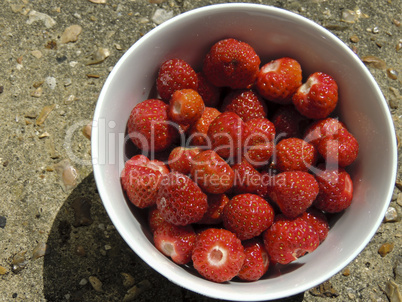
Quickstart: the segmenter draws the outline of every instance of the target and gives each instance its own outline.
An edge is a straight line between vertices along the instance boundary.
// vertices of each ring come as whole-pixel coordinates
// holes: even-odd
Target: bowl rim
[[[97,102],[94,114],[93,121],[98,119],[108,86],[127,57],[144,41],[151,35],[155,34],[156,32],[163,31],[177,21],[182,19],[191,18],[194,14],[212,12],[229,10],[254,10],[263,11],[269,14],[275,13],[280,15],[281,17],[294,19],[308,24],[325,36],[334,40],[347,52],[352,56],[354,56],[366,74],[372,85],[378,93],[383,106],[387,106],[386,101],[380,89],[373,76],[362,62],[342,40],[332,33],[317,23],[296,13],[269,5],[248,3],[225,3],[221,4],[214,4],[196,8],[178,15],[164,22],[148,32],[140,38],[126,51],[115,65],[105,82],[103,86]],[[185,276],[174,275],[175,279],[172,279],[171,272],[168,266],[160,265],[153,259],[154,255],[140,253],[131,246],[130,247],[135,253],[152,268],[175,284],[200,294],[219,299],[239,301],[246,301],[244,297],[227,292],[227,284],[218,284],[220,291],[211,290],[208,285],[211,281],[204,280],[195,282],[187,280]],[[253,296],[251,301],[257,301],[277,299],[286,297],[298,294],[320,284],[336,274],[358,256],[367,245],[377,231],[383,219],[378,219],[373,226],[369,236],[367,236],[361,245],[346,259],[337,267],[322,274],[321,276],[299,285],[288,289],[286,293],[282,292],[275,294],[266,293],[266,295]],[[99,165],[93,160],[93,166],[94,176],[102,202],[112,222],[122,237],[127,243],[126,236],[130,235],[123,227],[114,213],[113,208],[110,202],[104,202],[107,198],[107,191],[103,183]],[[392,181],[388,190],[388,194],[384,198],[385,202],[380,216],[384,217],[386,209],[390,203],[397,172],[397,153],[396,140],[393,139],[391,148],[393,168],[392,173]],[[98,134],[98,129],[93,128],[94,133],[92,135],[91,148],[96,152],[98,148],[97,140]],[[388,130],[395,132],[394,126],[389,110],[383,111],[387,114]],[[226,295],[221,295],[222,290]]]

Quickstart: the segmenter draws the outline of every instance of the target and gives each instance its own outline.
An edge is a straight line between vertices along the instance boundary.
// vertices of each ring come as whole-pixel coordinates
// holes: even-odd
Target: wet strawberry
[[[260,279],[267,271],[269,266],[269,257],[267,252],[262,241],[258,239],[254,238],[243,242],[245,256],[245,260],[241,269],[238,275],[239,278],[246,281],[256,281]]]
[[[306,130],[303,139],[317,147],[321,139],[327,136],[335,135],[339,131],[346,128],[345,124],[336,119],[337,118],[328,117],[330,118],[323,119],[316,121],[309,126]]]
[[[165,255],[169,257],[176,263],[182,265],[186,264],[191,261],[192,251],[194,247],[196,239],[196,234],[193,229],[191,225],[182,226],[178,226],[171,224],[167,222],[162,222],[153,234],[153,239],[155,247],[161,252]]]
[[[309,124],[309,120],[303,116],[295,109],[293,105],[280,106],[276,111],[274,115],[271,119],[275,127],[276,131],[276,141],[278,142],[283,139],[293,137],[302,138],[303,132],[305,127]]]
[[[307,221],[314,228],[317,233],[318,234],[320,243],[324,241],[326,238],[328,234],[329,230],[329,226],[327,218],[324,213],[314,208],[310,207],[302,214],[301,218]]]
[[[162,101],[157,99],[148,99],[136,105],[133,109],[129,117],[127,124],[128,134],[133,143],[139,148],[144,151],[161,151],[169,147],[177,136],[177,131],[168,118],[168,105]]]
[[[209,228],[198,234],[192,256],[193,263],[194,267],[202,276],[208,280],[220,283],[231,280],[233,278],[238,274],[244,262],[245,257],[244,250],[240,240],[230,231],[223,229]]]
[[[259,235],[269,227],[271,226],[274,218],[274,212],[272,208],[266,200],[259,196],[254,194],[241,194],[233,197],[225,207],[223,214],[223,222],[226,229],[236,234],[237,237],[241,240],[250,239]]]
[[[234,173],[234,184],[232,192],[235,194],[252,193],[256,193],[261,185],[261,175],[247,160],[243,159],[242,161],[236,164],[232,165],[232,169]]]
[[[189,148],[178,146],[172,150],[169,156],[168,161],[169,166],[171,169],[181,173],[187,175],[190,173],[192,164],[195,156],[199,154],[202,150],[199,148]]]
[[[259,72],[256,85],[258,92],[265,98],[271,101],[281,104],[291,104],[291,97],[302,84],[302,72],[300,64],[292,58],[286,57],[274,60],[262,66]]]
[[[156,82],[157,86],[157,90],[160,96],[165,102],[169,102],[172,95],[176,90],[183,89],[191,89],[198,90],[198,78],[196,73],[190,65],[182,59],[174,58],[166,61],[161,65],[159,70]]]
[[[322,119],[328,117],[330,113],[332,113],[336,106],[338,101],[338,87],[336,81],[330,76],[322,72],[316,72],[309,76],[307,80],[297,91],[292,97],[292,101],[298,111],[305,116],[312,119]]]
[[[218,87],[229,87],[233,89],[240,89],[247,88],[255,82],[259,69],[260,59],[252,47],[247,43],[230,38],[219,41],[211,47],[204,60],[202,70],[208,80],[214,85]]]
[[[199,221],[204,215],[207,210],[208,205],[207,202],[207,197],[201,190],[197,184],[188,177],[178,172],[172,171],[164,176],[161,181],[156,200],[156,203],[159,211],[164,220],[175,225],[185,225]]]
[[[282,140],[276,145],[275,162],[275,167],[280,171],[304,171],[306,172],[316,163],[318,154],[316,148],[311,144],[301,139],[297,138],[288,138]]]
[[[168,115],[172,121],[181,125],[189,125],[194,123],[202,116],[205,106],[202,97],[195,90],[191,89],[181,89],[175,91],[172,96],[169,102]]]
[[[276,263],[287,264],[297,259],[307,253],[314,251],[319,246],[319,236],[313,227],[306,221],[300,217],[294,218],[287,218],[281,214],[277,215],[273,224],[263,235],[264,243],[266,249],[272,261]]]
[[[225,192],[232,188],[234,181],[234,173],[232,169],[215,151],[211,150],[207,150],[200,153],[196,156],[194,158],[191,170],[191,174],[192,178],[205,192],[213,194],[220,194]]]
[[[311,206],[316,198],[319,191],[319,186],[313,175],[302,171],[291,171],[289,172],[282,172],[275,176],[275,181],[271,191],[269,193],[270,198],[277,204],[282,212],[286,217],[293,218],[301,214],[308,208]]]
[[[152,233],[154,233],[156,229],[160,226],[165,222],[159,211],[156,206],[150,208],[148,214],[148,224]]]
[[[191,127],[188,134],[189,136],[189,141],[192,145],[197,146],[204,146],[211,147],[211,143],[207,135],[208,129],[211,123],[217,116],[221,114],[221,112],[214,108],[210,107],[206,107],[200,119],[195,122]]]
[[[233,112],[240,116],[245,123],[252,119],[257,118],[267,118],[267,107],[264,100],[254,91],[249,89],[244,89],[242,90],[233,90],[224,98],[223,103],[221,109],[222,112],[228,111]]]
[[[223,210],[226,205],[229,201],[229,199],[226,194],[207,194],[208,202],[208,209],[204,216],[198,223],[203,224],[220,224],[222,221]]]
[[[197,72],[198,80],[198,92],[201,96],[203,100],[206,107],[212,107],[216,108],[218,106],[222,92],[222,88],[215,86],[207,80],[203,72],[199,72],[198,74]]]
[[[319,193],[313,205],[317,208],[323,211],[330,213],[335,213],[340,212],[346,209],[351,205],[353,197],[353,182],[350,176],[344,169],[340,168],[341,169],[324,169],[316,173],[316,177],[319,187]]]
[[[211,143],[211,149],[215,150],[221,157],[228,159],[228,158],[232,159],[241,158],[244,152],[244,142],[249,135],[249,131],[246,125],[240,117],[236,113],[230,112],[224,112],[217,117],[211,122],[207,133],[209,139]]]

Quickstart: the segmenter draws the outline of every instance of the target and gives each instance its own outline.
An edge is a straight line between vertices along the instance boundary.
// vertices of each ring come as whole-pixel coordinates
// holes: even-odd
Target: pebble
[[[74,215],[75,219],[73,226],[78,227],[91,225],[93,222],[90,211],[92,203],[90,199],[82,197],[77,197],[72,203],[72,207],[74,211]]]
[[[349,268],[345,268],[342,273],[344,277],[345,276],[349,276],[350,274],[350,269]]]
[[[395,69],[391,68],[389,68],[388,67],[387,72],[388,77],[394,80],[396,80],[398,77],[398,73]]]
[[[5,267],[1,266],[0,267],[0,275],[6,275],[4,274],[8,273],[8,271]]]
[[[75,42],[79,39],[78,38],[82,31],[82,27],[79,25],[75,25],[77,24],[70,26],[65,29],[60,39],[60,41],[63,45],[64,44],[71,42]]]
[[[34,249],[32,255],[32,259],[35,260],[46,255],[49,251],[47,247],[46,243],[42,242],[39,242],[37,246]]]
[[[95,291],[99,292],[103,292],[102,285],[102,283],[98,278],[94,276],[90,276],[89,279],[90,284],[91,284]]]
[[[73,102],[77,100],[77,97],[75,95],[71,94],[69,95],[65,98],[64,103],[66,105],[72,104]]]
[[[110,56],[110,52],[109,50],[105,48],[99,47],[91,56],[89,61],[85,64],[88,65],[92,65],[101,63],[107,58]]]
[[[48,15],[43,13],[38,12],[34,10],[31,10],[28,15],[28,19],[26,22],[27,24],[31,24],[38,21],[42,21],[44,24],[46,28],[50,28],[54,26],[56,23],[56,21]]]
[[[30,93],[31,96],[35,98],[37,98],[41,97],[41,96],[43,92],[43,88],[41,87],[39,87],[37,88]]]
[[[391,302],[402,302],[402,295],[399,289],[399,287],[393,280],[389,280],[386,285],[385,292],[387,295],[390,301]]]
[[[83,127],[82,132],[85,137],[90,140],[91,139],[92,123],[91,121],[90,123],[89,123]]]
[[[356,35],[354,35],[350,37],[350,41],[354,43],[356,43],[360,41],[359,37]]]
[[[39,50],[33,50],[32,52],[31,50],[31,55],[38,59],[40,59],[43,55],[41,51]]]
[[[385,69],[386,67],[386,62],[377,57],[372,55],[368,55],[361,58],[362,60],[365,64],[378,69]]]
[[[140,282],[136,285],[127,290],[126,294],[123,299],[123,302],[127,302],[132,301],[137,298],[140,294],[149,289],[153,286],[151,284],[148,279],[147,281],[146,279]]]
[[[98,4],[104,4],[108,1],[104,0],[89,0],[90,2]]]
[[[384,217],[384,222],[395,222],[399,220],[398,213],[396,209],[394,207],[390,206],[387,210]]]
[[[335,288],[334,288],[330,282],[331,281],[325,281],[325,282],[316,287],[312,288],[309,292],[314,296],[325,297],[335,297],[339,296],[339,294]]]
[[[84,278],[82,279],[81,280],[79,283],[80,286],[83,286],[87,284],[88,282],[88,280]]]
[[[164,9],[158,8],[153,15],[151,19],[152,19],[152,21],[158,25],[172,18],[174,14],[173,11],[168,11]]]
[[[135,285],[135,280],[133,276],[127,273],[121,273],[121,274],[123,278],[123,286],[126,288],[130,288]]]
[[[7,221],[7,218],[4,216],[0,216],[0,228],[4,229],[6,225]]]
[[[26,267],[27,263],[26,259],[25,258],[26,251],[21,251],[14,255],[14,256],[11,263],[12,265],[12,271],[15,273],[17,273]]]
[[[394,246],[394,244],[392,243],[384,243],[383,246],[382,244],[378,250],[378,253],[383,257],[384,257],[393,250]]]
[[[56,105],[55,104],[51,104],[53,105],[50,105],[43,107],[39,115],[36,120],[36,125],[38,125],[38,126],[43,124],[51,112],[52,112]]]
[[[55,89],[57,84],[56,79],[57,78],[51,77],[50,76],[46,78],[45,81],[45,82],[51,90],[54,90]]]
[[[62,183],[63,189],[67,191],[73,188],[78,184],[79,176],[79,175],[75,168],[71,165],[69,160],[68,159],[64,159],[54,166],[55,170],[59,173]]]
[[[86,255],[86,251],[84,247],[80,245],[78,245],[75,250],[75,252],[78,256],[83,257],[87,256]]]

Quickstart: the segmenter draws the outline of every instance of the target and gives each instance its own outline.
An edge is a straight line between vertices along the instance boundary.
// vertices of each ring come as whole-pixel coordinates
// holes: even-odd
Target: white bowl
[[[315,23],[294,13],[268,6],[253,4],[220,4],[208,6],[185,13],[173,18],[154,29],[137,41],[122,57],[111,72],[102,89],[94,114],[92,138],[93,165],[95,178],[103,204],[116,228],[127,243],[147,264],[173,282],[192,291],[215,298],[240,301],[258,301],[282,298],[305,291],[323,282],[338,272],[357,256],[368,243],[380,225],[392,195],[396,175],[397,155],[393,123],[385,100],[378,86],[368,70],[356,55],[334,35]],[[230,37],[250,43],[264,62],[283,56],[290,56],[299,61],[303,69],[304,77],[315,71],[326,72],[335,78],[339,86],[340,101],[337,112],[360,143],[360,154],[351,171],[355,187],[353,204],[334,222],[327,238],[317,250],[287,266],[279,267],[261,280],[250,283],[233,281],[221,284],[206,281],[190,268],[179,266],[156,250],[150,240],[150,233],[140,215],[133,214],[124,197],[120,183],[120,173],[124,163],[124,150],[126,123],[132,108],[138,103],[146,99],[152,91],[159,66],[166,59],[178,57],[188,61],[195,69],[199,69],[202,58],[211,45],[220,39]]]

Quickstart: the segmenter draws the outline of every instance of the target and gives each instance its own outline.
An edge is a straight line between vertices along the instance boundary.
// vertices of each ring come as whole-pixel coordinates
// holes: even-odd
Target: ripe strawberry
[[[140,208],[144,208],[149,207],[155,205],[156,198],[161,181],[163,175],[158,171],[147,167],[141,166],[133,165],[125,168],[124,187],[127,194],[128,199],[136,206]]]
[[[208,205],[208,209],[204,216],[198,223],[201,224],[218,224],[222,222],[223,209],[229,201],[229,199],[226,194],[209,194],[207,195]]]
[[[160,212],[156,206],[150,208],[148,214],[148,224],[152,233],[154,233],[156,229],[164,223],[165,223],[165,221],[161,215]]]
[[[247,160],[243,159],[242,161],[231,166],[235,176],[234,179],[233,194],[253,193],[255,194],[261,186],[261,175]]]
[[[234,173],[232,169],[215,151],[211,150],[207,150],[200,153],[194,157],[193,163],[191,169],[191,174],[192,178],[205,192],[215,194],[220,194],[225,192],[232,188],[234,180]]]
[[[315,230],[318,234],[320,243],[324,241],[328,234],[329,230],[329,226],[327,218],[324,213],[314,208],[310,207],[302,214],[301,218],[305,220],[311,225],[312,225]]]
[[[255,82],[259,69],[260,59],[254,50],[249,44],[231,38],[218,41],[217,43],[213,45],[205,57],[202,70],[208,80],[214,85],[218,87],[222,87],[226,86],[235,89],[241,89],[246,88]]]
[[[200,148],[188,148],[180,146],[178,146],[172,150],[169,156],[168,161],[169,166],[171,169],[186,175],[190,174],[192,163],[193,165],[194,157],[197,155],[202,151]]]
[[[264,244],[272,262],[283,264],[287,264],[297,259],[307,253],[314,251],[319,246],[319,238],[317,233],[309,223],[300,217],[294,218],[287,218],[280,214],[277,215],[273,224],[263,235]]]
[[[198,90],[198,78],[196,73],[190,65],[185,61],[181,59],[176,58],[165,61],[161,66],[159,70],[156,82],[157,87],[157,91],[164,102],[169,102],[170,99],[174,91],[181,89],[191,89]]]
[[[284,57],[272,61],[262,66],[259,72],[256,85],[258,92],[265,98],[271,101],[281,104],[291,104],[291,97],[302,84],[302,72],[300,64],[295,59]]]
[[[254,238],[249,240],[248,240],[243,243],[245,256],[245,260],[241,269],[238,275],[239,278],[246,281],[256,281],[260,279],[267,271],[269,266],[269,257],[267,252],[262,241],[258,239]]]
[[[241,240],[250,239],[259,235],[268,228],[270,227],[274,219],[274,212],[272,208],[266,200],[259,196],[254,194],[241,194],[233,197],[225,207],[223,214],[223,222],[226,229],[236,234],[237,237]]]
[[[303,115],[312,119],[322,119],[328,117],[336,107],[338,100],[338,87],[336,81],[330,76],[322,72],[316,72],[309,76],[306,83],[302,84],[292,98],[292,101],[297,110]]]
[[[155,247],[161,252],[165,255],[169,257],[176,263],[182,265],[186,264],[191,261],[192,251],[197,237],[191,225],[181,226],[177,226],[167,222],[163,222],[155,231],[153,234],[153,239]]]
[[[274,174],[272,170],[267,170],[269,171],[263,171],[260,173],[261,177],[261,183],[258,189],[257,190],[256,194],[265,199],[268,200],[270,199],[269,194],[271,191],[275,182],[276,175]]]
[[[156,196],[162,176],[170,172],[164,163],[158,160],[149,160],[145,155],[135,155],[127,161],[121,174],[121,180],[122,186],[127,195],[128,199],[135,205],[140,208],[145,208],[154,205]]]
[[[356,159],[358,155],[359,149],[359,145],[355,137],[349,132],[345,129],[341,129],[336,133],[332,135],[326,136],[320,140],[318,144],[317,149],[319,153],[325,160],[327,164],[336,166],[345,167],[353,163]]]
[[[337,169],[330,169],[322,170],[316,173],[316,178],[318,183],[319,189],[319,193],[316,199],[313,204],[317,208],[323,211],[330,213],[335,213],[343,211],[351,205],[353,197],[353,182],[349,174],[344,170],[344,169],[341,168]]]
[[[144,151],[161,151],[170,146],[177,135],[176,129],[171,123],[168,118],[168,105],[162,101],[157,99],[148,99],[136,105],[131,112],[127,124],[128,134],[133,143],[139,148]]]
[[[310,207],[317,196],[319,189],[318,184],[313,175],[302,171],[290,171],[279,173],[275,178],[275,182],[269,195],[273,201],[277,204],[284,215],[290,218],[294,218],[303,213],[306,209]]]
[[[220,156],[224,158],[228,158],[232,159],[239,158],[243,155],[244,149],[244,140],[248,137],[249,133],[248,129],[246,125],[243,121],[236,113],[230,112],[224,112],[217,117],[211,122],[207,132],[209,140],[210,140],[212,149],[216,151]]]
[[[316,121],[309,126],[306,130],[303,139],[317,147],[320,141],[323,137],[330,136],[336,134],[339,130],[346,129],[346,125],[335,118],[329,117],[330,118],[323,119]]]
[[[238,274],[243,264],[245,258],[244,249],[240,241],[236,236],[236,235],[227,230],[223,229],[210,228],[203,231],[197,235],[196,242],[192,254],[193,266],[202,276],[208,280],[220,283],[230,280]]]
[[[275,127],[276,131],[276,140],[279,141],[283,139],[293,137],[302,138],[303,130],[309,123],[308,119],[300,114],[293,105],[286,105],[278,108],[272,118],[272,121]]]
[[[281,140],[277,145],[276,150],[275,166],[280,172],[289,171],[303,171],[307,172],[311,166],[315,165],[317,158],[317,152],[315,147],[311,144],[301,139],[297,138],[289,138]]]
[[[198,92],[192,89],[181,89],[177,90],[173,93],[169,103],[168,115],[171,120],[181,125],[189,125],[194,123],[201,117],[205,107],[202,97],[198,93]]]
[[[249,130],[249,135],[246,139],[245,143],[246,149],[245,157],[250,164],[255,167],[260,167],[268,164],[274,150],[274,146],[273,142],[275,138],[275,127],[272,122],[265,118],[256,118],[248,121],[246,125]]]
[[[250,89],[242,89],[240,90],[233,90],[224,98],[221,110],[223,112],[228,111],[233,112],[240,116],[245,123],[252,119],[257,118],[267,118],[267,107],[264,100],[254,91]]]
[[[189,140],[192,145],[199,146],[210,146],[210,141],[207,135],[208,129],[211,123],[217,116],[221,114],[221,112],[214,108],[210,107],[206,107],[200,119],[193,124],[189,130]]]
[[[207,210],[208,205],[207,202],[207,197],[201,190],[197,184],[193,182],[190,178],[178,172],[173,171],[163,176],[156,199],[157,206],[164,220],[175,225],[185,225],[199,221],[203,216]]]
[[[201,96],[204,102],[205,106],[210,107],[217,107],[220,101],[221,94],[222,92],[220,87],[215,86],[207,80],[203,72],[199,72],[198,74],[197,72],[198,80],[198,92]]]

